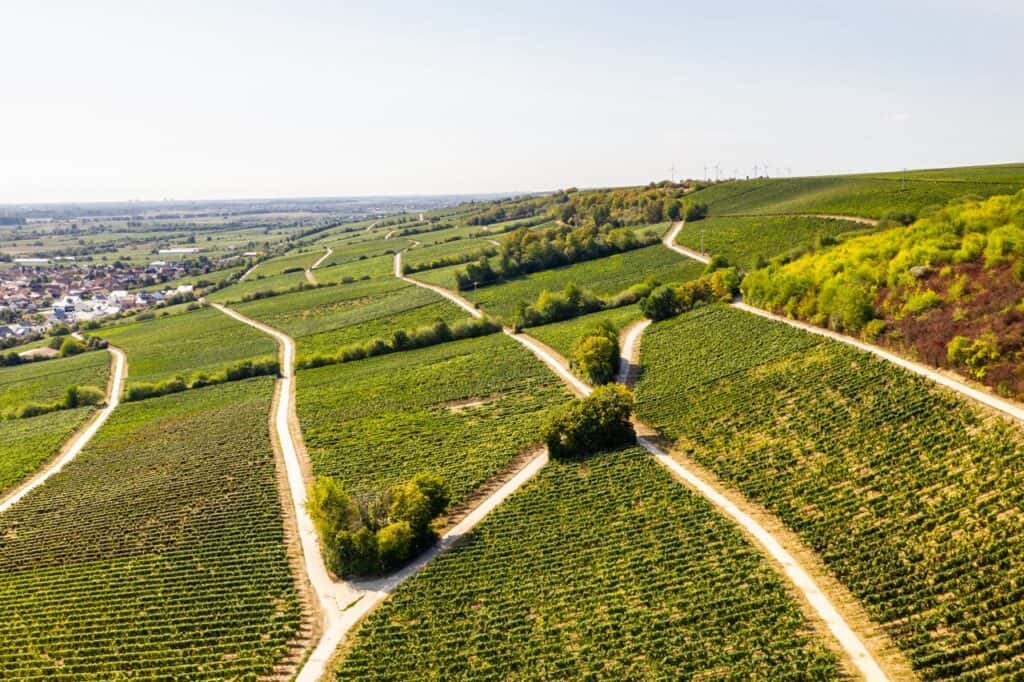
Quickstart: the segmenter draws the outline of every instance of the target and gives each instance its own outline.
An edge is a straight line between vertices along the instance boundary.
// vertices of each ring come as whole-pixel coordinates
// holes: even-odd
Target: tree
[[[619,384],[610,384],[598,387],[587,397],[568,404],[550,420],[543,430],[542,435],[551,457],[558,459],[581,457],[594,452],[610,449],[635,442],[636,436],[630,418],[634,403],[632,392]]]
[[[682,203],[677,199],[672,199],[665,202],[664,211],[666,217],[670,220],[674,222],[679,220],[682,214]]]
[[[381,564],[384,570],[390,570],[403,563],[411,557],[414,541],[414,534],[410,524],[403,520],[392,523],[377,532],[377,546]]]
[[[672,286],[664,285],[656,288],[646,297],[640,300],[640,308],[645,317],[654,321],[664,320],[679,314],[679,301]]]
[[[65,357],[76,355],[86,351],[87,349],[86,345],[75,338],[70,336],[65,337],[60,346],[60,356]]]
[[[330,555],[335,551],[334,542],[340,531],[356,530],[361,522],[360,510],[354,499],[344,489],[339,480],[322,476],[315,479],[308,489],[306,507],[325,546],[325,552]]]
[[[585,336],[580,339],[574,348],[570,362],[572,369],[583,376],[590,384],[606,384],[614,379],[618,367],[619,357],[619,346],[616,338],[610,338],[607,334],[596,332]]]

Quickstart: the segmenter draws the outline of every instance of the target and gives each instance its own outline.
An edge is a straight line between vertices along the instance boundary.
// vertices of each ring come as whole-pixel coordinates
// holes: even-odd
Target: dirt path
[[[0,513],[5,512],[31,491],[40,486],[75,458],[95,435],[119,404],[127,373],[127,362],[126,355],[121,349],[108,345],[107,351],[112,355],[112,372],[107,388],[106,405],[98,412],[64,444],[56,458],[27,481],[0,500]]]
[[[845,215],[839,214],[811,213],[765,213],[757,214],[732,213],[728,214],[721,214],[721,217],[797,217],[818,218],[851,222],[862,224],[874,227],[879,224],[879,220],[860,216]]]
[[[680,221],[672,224],[671,228],[662,241],[665,246],[671,250],[690,258],[706,264],[710,262],[710,257],[703,254],[698,251],[682,246],[676,243],[676,237],[685,225],[685,221]]]
[[[399,232],[399,230],[391,230],[385,235],[384,239],[386,240],[390,240],[393,236]]]
[[[306,573],[320,606],[321,620],[320,638],[295,678],[297,682],[315,682],[325,676],[334,653],[341,641],[373,608],[403,582],[420,570],[439,554],[451,548],[496,506],[540,470],[547,461],[546,451],[533,458],[512,477],[486,497],[461,520],[441,536],[439,542],[407,566],[397,572],[372,581],[353,581],[335,580],[328,570],[321,554],[316,530],[306,508],[306,477],[303,472],[309,470],[309,464],[300,460],[298,452],[305,452],[301,431],[294,413],[295,396],[294,375],[295,343],[287,334],[243,315],[222,305],[210,304],[225,314],[274,338],[280,347],[281,375],[273,418],[274,434],[284,460],[288,485]]]
[[[741,526],[781,568],[785,576],[831,633],[854,669],[870,682],[881,682],[889,679],[868,649],[811,576],[776,537],[708,482],[670,456],[651,440],[640,435],[637,442],[654,456],[655,460]],[[581,396],[588,395],[593,389],[572,374],[563,358],[536,339],[522,333],[516,334],[505,328],[505,333],[523,345],[554,371]],[[622,357],[620,361],[620,376],[627,377],[635,363],[640,335],[648,325],[641,322],[630,326],[622,342]],[[479,317],[483,314],[461,296],[442,287],[428,284],[401,275],[401,253],[395,255],[395,273],[404,280],[433,291]],[[683,223],[678,223],[669,234],[677,233]]]
[[[241,275],[237,281],[240,282],[244,281],[253,271],[255,271],[259,264],[260,263],[256,263],[247,270]]]
[[[1019,421],[1024,422],[1024,407],[971,386],[926,365],[905,358],[877,346],[840,333],[781,316],[741,302],[733,302],[733,307],[755,315],[786,324],[804,331],[829,338],[854,347],[879,357],[952,390],[964,396],[1003,413]]]
[[[772,313],[738,301],[731,304],[735,308],[815,334],[826,337],[868,352],[921,376],[925,377],[964,396],[1012,417],[1017,420],[1024,422],[1024,406],[1003,399],[977,388],[926,365],[907,359],[873,344],[862,341],[846,335]],[[685,223],[674,223],[663,242],[666,247],[680,254],[705,263],[709,262],[709,258],[700,253],[675,244],[674,239]],[[827,216],[823,214],[817,217],[829,217],[871,224],[878,223],[872,219],[850,216]]]
[[[330,247],[326,247],[325,253],[316,261],[311,265],[310,270],[315,270],[319,268],[326,259],[330,257],[333,253],[333,249]]]

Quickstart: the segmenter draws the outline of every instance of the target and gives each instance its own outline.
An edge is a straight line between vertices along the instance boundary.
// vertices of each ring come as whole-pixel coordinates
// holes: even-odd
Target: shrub
[[[437,539],[431,525],[433,519],[447,508],[449,501],[448,487],[443,478],[427,473],[421,473],[409,481],[395,486],[385,494],[370,493],[357,499],[347,492],[338,480],[328,477],[319,477],[309,486],[306,505],[321,540],[324,557],[329,568],[340,576],[368,576],[395,569]]]
[[[904,314],[916,315],[925,312],[942,304],[943,301],[940,295],[931,290],[924,290],[915,293],[910,296],[905,303],[902,310]]]
[[[708,208],[706,204],[697,202],[691,203],[688,202],[686,206],[685,215],[685,220],[689,222],[701,220],[707,216],[708,212]]]
[[[63,404],[64,408],[70,409],[82,406],[97,405],[105,401],[105,392],[94,386],[73,386],[68,387],[65,393]]]
[[[598,387],[587,397],[570,403],[554,416],[544,428],[542,435],[551,457],[557,459],[581,457],[597,451],[606,450],[635,442],[636,435],[630,419],[634,403],[633,395],[629,390],[617,383]]]
[[[655,289],[645,298],[640,301],[640,309],[646,318],[656,321],[665,320],[680,313],[679,302],[673,287],[666,285]]]
[[[709,275],[718,270],[729,267],[728,261],[724,256],[717,254],[711,257],[703,270],[702,275]]]
[[[570,361],[571,368],[592,384],[605,384],[613,381],[618,368],[620,350],[616,331],[609,325],[605,324],[591,331],[579,339],[573,350]]]
[[[384,570],[393,570],[408,560],[412,556],[415,535],[408,521],[395,521],[377,532],[377,543],[381,565]]]
[[[951,364],[968,367],[976,378],[983,379],[990,366],[1000,359],[997,339],[992,334],[986,334],[974,340],[959,335],[954,337],[947,345],[947,359]]]

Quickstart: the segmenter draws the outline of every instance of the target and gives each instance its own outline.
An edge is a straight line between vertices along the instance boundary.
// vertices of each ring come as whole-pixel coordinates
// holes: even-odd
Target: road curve
[[[850,626],[811,576],[773,534],[729,499],[718,489],[695,472],[673,458],[652,441],[642,436],[638,436],[638,443],[654,456],[655,460],[710,502],[745,530],[782,569],[786,577],[805,599],[828,629],[864,679],[879,682],[889,679],[857,634]],[[631,387],[636,377],[641,335],[651,325],[651,320],[642,320],[626,327],[621,334],[618,381]]]
[[[77,431],[64,445],[59,456],[51,463],[5,497],[0,502],[0,513],[4,513],[31,491],[40,486],[75,458],[95,435],[119,404],[127,372],[127,362],[126,355],[121,349],[108,345],[107,350],[112,355],[113,373],[109,382],[105,406],[95,415],[84,429]]]
[[[1024,422],[1024,407],[973,387],[924,364],[907,359],[880,347],[843,334],[769,312],[737,300],[731,304],[735,308],[849,345],[879,357],[952,390],[964,396],[1003,413],[1019,421]],[[683,221],[674,224],[662,242],[666,247],[680,254],[704,263],[709,262],[709,257],[674,243],[676,236],[683,226]],[[856,221],[854,216],[836,216],[821,214],[813,214],[817,217],[827,217],[871,224],[877,224],[872,219],[862,218]]]
[[[288,335],[222,305],[210,304],[225,314],[272,337],[279,343],[281,362],[279,394],[274,421],[276,434],[285,463],[288,482],[298,527],[305,569],[321,606],[322,620],[322,635],[295,678],[296,682],[316,682],[326,675],[328,666],[340,642],[377,604],[391,594],[400,584],[420,570],[439,554],[451,548],[493,509],[539,471],[547,461],[546,451],[531,460],[525,467],[486,498],[455,526],[441,536],[438,542],[410,564],[394,573],[372,581],[352,581],[334,580],[328,571],[320,551],[317,533],[305,507],[306,487],[299,458],[297,441],[302,436],[294,434],[289,427],[294,401],[294,373],[295,343]]]
[[[320,267],[323,262],[333,254],[333,249],[330,247],[326,247],[326,252],[316,261],[311,265],[310,270],[314,270]]]
[[[656,461],[674,474],[746,530],[765,552],[781,565],[785,575],[810,604],[814,611],[825,624],[856,669],[870,682],[886,682],[890,680],[860,639],[809,574],[772,534],[697,474],[677,462],[650,440],[638,436],[638,443],[654,456]],[[590,395],[592,388],[577,377],[537,340],[522,333],[516,334],[505,328],[505,333],[523,345],[553,370],[582,396]],[[404,280],[436,292],[479,317],[483,314],[462,297],[442,287],[427,284],[401,275],[401,253],[395,256],[395,273]],[[640,335],[648,325],[638,324],[633,326],[622,344],[623,351],[620,360],[620,373],[624,363],[627,373],[634,359]],[[672,230],[677,233],[683,223],[678,223]]]
[[[663,245],[671,250],[690,258],[706,264],[710,262],[710,257],[703,254],[698,251],[682,246],[676,243],[676,237],[685,225],[685,221],[680,221],[672,224],[671,228],[662,241]]]

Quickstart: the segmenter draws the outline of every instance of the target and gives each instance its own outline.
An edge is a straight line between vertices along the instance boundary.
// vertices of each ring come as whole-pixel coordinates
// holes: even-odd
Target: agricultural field
[[[53,412],[30,418],[0,420],[0,495],[5,494],[35,473],[47,460],[56,455],[65,442],[94,410],[91,406]]]
[[[53,403],[63,398],[68,386],[94,386],[105,392],[110,365],[110,356],[106,351],[96,350],[73,356],[53,359],[0,368],[0,415],[8,413],[28,403]]]
[[[428,470],[443,475],[452,488],[455,504],[510,463],[518,454],[539,442],[539,428],[549,410],[569,400],[569,393],[548,369],[517,343],[500,333],[482,337],[297,372],[297,410],[315,474],[336,476],[350,489],[364,492],[382,489]]]
[[[695,222],[687,223],[677,236],[677,243],[695,250],[703,249],[707,254],[724,256],[729,263],[747,269],[753,269],[772,257],[786,255],[797,250],[806,250],[814,247],[816,240],[831,239],[844,235],[863,232],[870,229],[867,225],[847,221],[797,216],[775,217],[771,216],[749,217],[711,217]]]
[[[282,517],[267,422],[273,382],[270,378],[242,381],[120,406],[97,436],[71,464],[0,517],[0,616],[5,624],[0,644],[0,675],[6,679],[32,680],[182,679],[198,680],[251,679],[271,673],[300,627],[299,603],[284,546]]]
[[[357,241],[358,237],[344,241],[323,241],[316,244],[321,256],[329,246],[334,251],[319,267],[324,269],[336,265],[383,256],[390,256],[395,252],[410,246],[411,242],[407,239],[396,236],[391,239],[384,239],[384,234],[374,234],[369,239]]]
[[[951,199],[969,195],[984,197],[1000,194],[1012,194],[1024,185],[1024,164],[917,171],[907,172],[905,178],[900,173],[751,180],[724,183],[704,189],[693,195],[693,200],[706,203],[714,216],[752,214],[791,213],[829,213],[881,218],[890,213],[918,213],[926,207],[946,204]]]
[[[259,271],[263,264],[261,263],[244,281],[237,282],[206,297],[210,301],[223,304],[228,304],[240,301],[245,297],[261,292],[286,292],[307,284],[304,271],[294,272],[269,276],[265,276]]]
[[[1019,465],[1024,452],[1024,433],[1019,425],[989,414],[919,377],[855,349],[727,307],[713,306],[652,326],[645,335],[641,358],[644,370],[637,389],[639,417],[677,443],[677,447],[779,517],[806,542],[894,640],[924,680],[1013,678],[1024,674],[1024,664],[1018,654],[1024,647],[1024,563],[1016,549],[1024,540],[1024,523],[1019,512],[1024,498],[1024,478]]]
[[[303,271],[308,268],[322,255],[323,251],[319,250],[305,250],[301,251],[290,251],[285,255],[262,261],[255,272],[266,278],[297,271]]]
[[[575,345],[582,336],[598,325],[607,324],[620,331],[631,323],[641,320],[643,316],[636,304],[605,310],[564,321],[528,328],[527,333],[548,345],[566,358],[570,356]]]
[[[670,251],[659,244],[589,261],[520,276],[503,283],[480,287],[476,293],[469,291],[463,293],[487,312],[508,321],[512,320],[520,303],[532,304],[542,291],[560,291],[567,285],[573,283],[598,295],[613,295],[651,277],[661,283],[680,282],[695,278],[703,271],[704,265]],[[455,289],[454,272],[457,266],[417,273],[413,276],[421,281]]]
[[[128,360],[128,379],[130,383],[163,381],[180,376],[189,377],[199,372],[211,373],[224,367],[243,361],[269,357],[276,358],[277,348],[273,340],[256,330],[233,319],[213,308],[202,309],[158,319],[134,322],[91,332],[106,339],[126,352]]]
[[[388,337],[396,330],[405,330],[433,323],[437,318],[452,323],[467,318],[466,313],[453,304],[442,299],[436,294],[392,277],[381,280],[361,281],[268,298],[234,306],[239,312],[286,332],[295,339],[299,355],[333,354],[346,345],[365,342],[378,337]]]
[[[839,679],[844,677],[835,658],[808,624],[778,575],[736,529],[703,500],[684,489],[638,447],[595,455],[582,462],[550,462],[538,475],[487,517],[457,548],[441,556],[403,586],[359,627],[336,669],[336,680],[685,679]]]
[[[357,259],[330,266],[322,266],[314,271],[315,278],[320,284],[341,283],[348,283],[369,278],[393,278],[394,264],[393,255],[386,254],[362,259]]]
[[[142,290],[151,291],[163,291],[170,287],[176,287],[180,285],[192,285],[198,290],[207,288],[212,285],[216,285],[237,274],[239,275],[248,269],[249,265],[240,265],[211,271],[207,273],[187,276],[179,279],[142,288]]]

